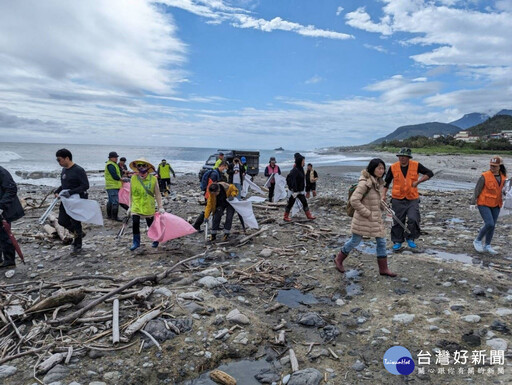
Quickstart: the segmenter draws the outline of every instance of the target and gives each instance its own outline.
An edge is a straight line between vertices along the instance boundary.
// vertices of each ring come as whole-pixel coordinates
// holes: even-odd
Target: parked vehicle
[[[259,174],[259,151],[235,150],[228,150],[218,149],[217,152],[209,156],[205,163],[200,170],[198,175],[200,180],[206,171],[212,169],[216,162],[219,157],[219,153],[224,153],[224,160],[228,162],[228,163],[232,163],[234,158],[238,157],[240,159],[245,156],[246,160],[247,174],[253,177]]]

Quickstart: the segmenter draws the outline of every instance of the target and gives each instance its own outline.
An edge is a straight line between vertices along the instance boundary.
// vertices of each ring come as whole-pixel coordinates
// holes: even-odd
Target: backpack
[[[351,204],[350,201],[350,199],[352,195],[356,189],[358,185],[358,183],[355,183],[351,185],[348,190],[348,198],[346,208],[346,212],[349,217],[353,217],[355,210]],[[369,188],[363,195],[363,199],[367,196],[370,190]]]
[[[201,191],[206,191],[210,177],[211,173],[215,171],[216,170],[207,170],[203,175],[201,179],[200,185]]]

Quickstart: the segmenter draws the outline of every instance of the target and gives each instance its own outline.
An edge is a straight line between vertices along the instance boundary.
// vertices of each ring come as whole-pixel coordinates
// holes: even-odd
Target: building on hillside
[[[502,134],[504,138],[508,139],[510,143],[511,142],[512,144],[512,130],[505,130],[500,133]]]
[[[504,137],[501,132],[499,133],[493,133],[489,135],[488,134],[488,139],[500,139],[504,138]]]
[[[468,131],[464,130],[463,131],[459,131],[454,137],[454,139],[459,140],[466,142],[476,142],[479,138],[478,136],[470,135]]]

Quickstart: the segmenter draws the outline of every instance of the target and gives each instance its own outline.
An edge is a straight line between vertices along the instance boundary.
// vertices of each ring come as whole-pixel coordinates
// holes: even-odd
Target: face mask
[[[139,173],[144,174],[146,174],[148,170],[148,168],[146,167],[142,168],[138,168]]]

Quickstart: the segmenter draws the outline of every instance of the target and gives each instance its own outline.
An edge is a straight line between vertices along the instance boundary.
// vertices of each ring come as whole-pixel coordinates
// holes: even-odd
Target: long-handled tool
[[[16,239],[12,233],[10,224],[6,221],[0,213],[0,219],[5,232],[7,234],[13,245],[15,250],[19,256],[24,265],[26,263],[25,262],[23,254],[19,245]]]
[[[130,219],[130,215],[128,212],[127,215],[123,219],[121,228],[115,238],[117,240],[121,238],[125,231],[128,225],[129,219]]]
[[[404,230],[407,234],[411,234],[409,230],[402,221],[398,218],[393,210],[383,201],[382,201],[384,206],[385,206],[387,212],[391,214],[393,218]]]
[[[206,219],[205,224],[205,243],[208,242],[208,238],[209,226],[209,219]]]
[[[59,201],[59,197],[56,197],[52,202],[43,215],[41,216],[39,220],[39,224],[43,224],[52,211],[55,206],[58,202]]]

